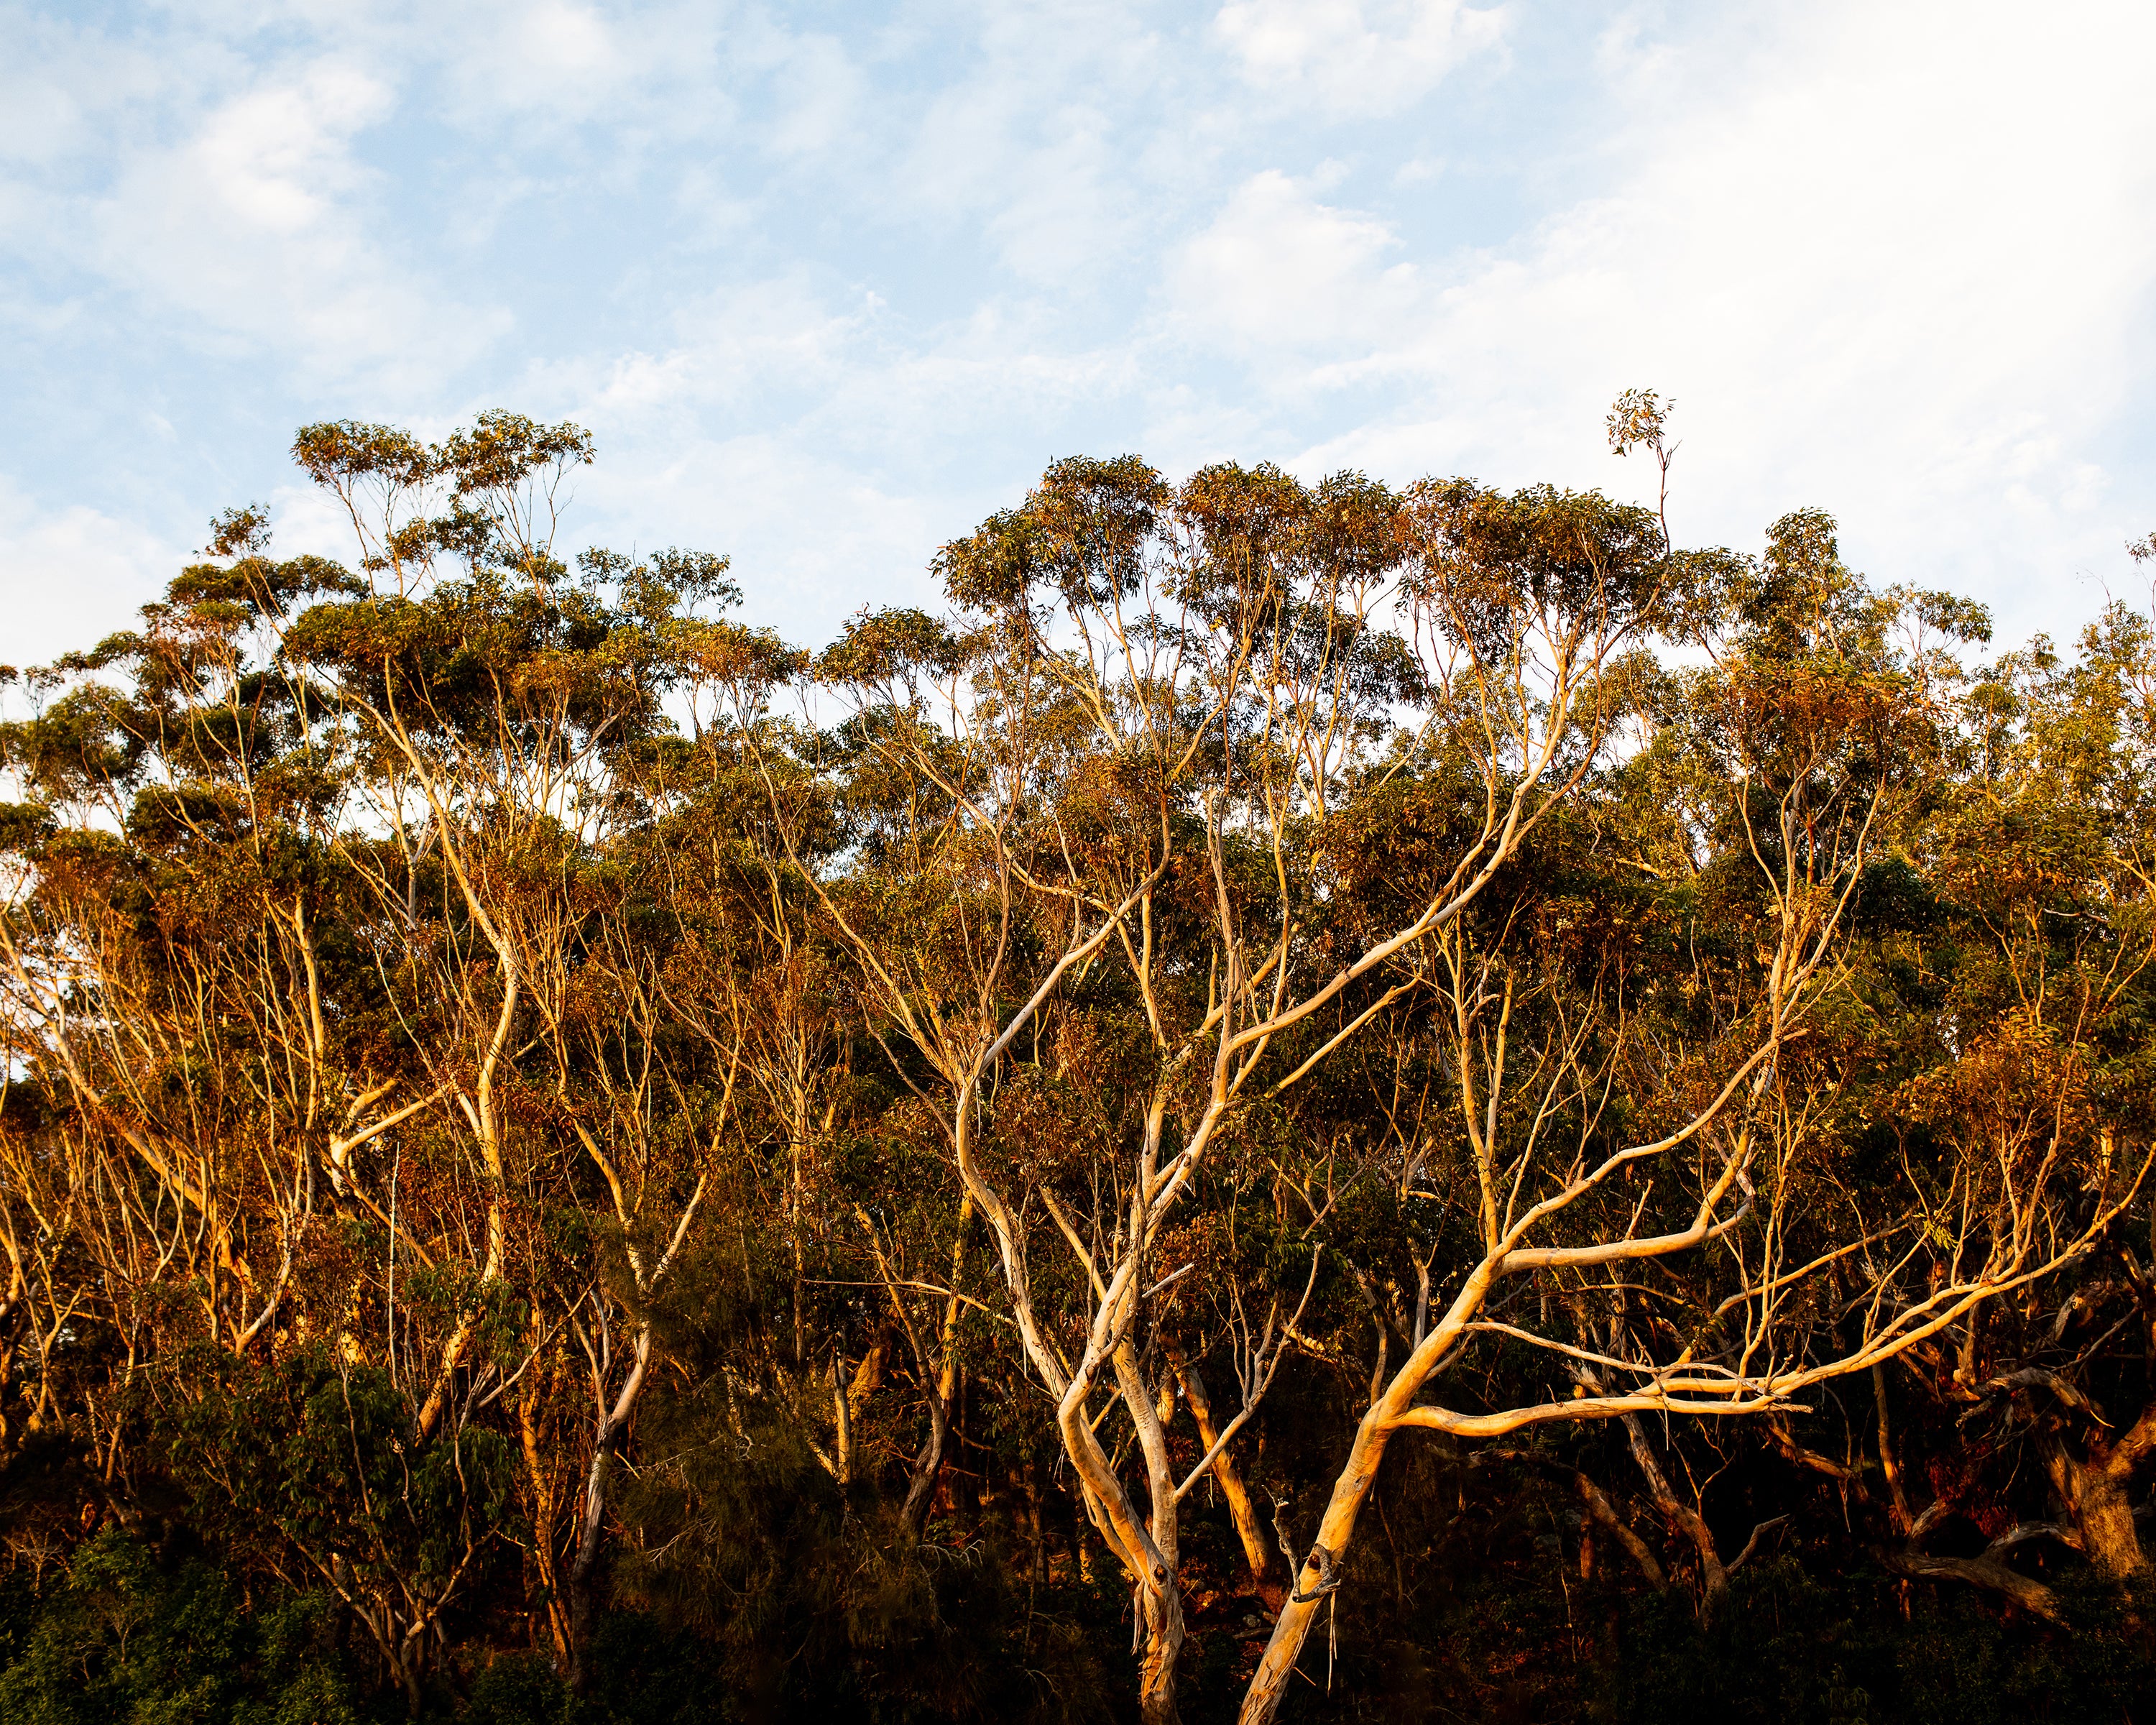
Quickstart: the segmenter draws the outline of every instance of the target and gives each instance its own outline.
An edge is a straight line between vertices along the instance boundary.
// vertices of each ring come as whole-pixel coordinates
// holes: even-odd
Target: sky
[[[895,1],[887,6],[270,0],[0,7],[0,660],[33,664],[128,624],[234,503],[270,503],[283,551],[347,549],[287,454],[300,424],[349,416],[439,435],[491,406],[586,425],[598,444],[566,525],[571,543],[731,552],[750,619],[815,644],[862,605],[933,602],[927,560],[1066,454],[1139,453],[1175,477],[1210,460],[1274,461],[1309,478],[1349,467],[1395,483],[1432,473],[1651,495],[1652,467],[1609,454],[1602,416],[1620,390],[1650,387],[1676,402],[1672,519],[1680,540],[1755,551],[1776,516],[1820,506],[1841,521],[1845,555],[1876,582],[1945,587],[1991,604],[2004,641],[2075,629],[2110,596],[2148,601],[2123,544],[2156,528],[2155,8],[2143,0],[1461,4],[1450,0]]]

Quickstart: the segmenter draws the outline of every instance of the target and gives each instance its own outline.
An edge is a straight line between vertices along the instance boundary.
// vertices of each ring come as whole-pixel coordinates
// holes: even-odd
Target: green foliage
[[[0,1722],[891,1722],[1124,1719],[1148,1628],[1072,1460],[1081,1425],[1173,1554],[1183,1718],[1230,1718],[1357,1429],[1483,1255],[1502,1205],[1490,1143],[1555,1147],[1511,1191],[1571,1194],[1537,1237],[1558,1248],[1686,1229],[1727,1158],[1745,1175],[1708,1249],[1513,1276],[1419,1392],[1421,1414],[1531,1412],[1539,1424],[1490,1445],[1399,1427],[1290,1688],[1286,1718],[1905,1722],[2142,1717],[2156,1610],[2133,1572],[2156,1435],[2148,1155],[2156,1101],[2156,624],[2114,606],[2080,638],[1973,659],[1991,625],[1970,601],[1866,581],[1818,509],[1784,515],[1757,555],[1676,546],[1665,514],[1582,492],[1215,464],[1174,485],[1138,458],[1069,458],[935,559],[951,611],[870,610],[814,655],[721,615],[742,593],[723,556],[556,551],[557,502],[593,447],[582,429],[495,412],[439,442],[349,420],[304,428],[294,456],[355,524],[352,559],[277,558],[264,508],[228,510],[139,626],[7,683],[0,813],[0,1212],[11,1276],[0,1322]],[[1559,1421],[1594,1374],[1680,1358],[1700,1371],[1814,1365],[2020,1242],[2077,1242],[2059,1263],[1765,1421]],[[1671,462],[1667,403],[1636,390],[1610,416],[1611,447]],[[1771,1060],[1753,1063],[1801,924],[1820,963]],[[1141,1291],[1116,1329],[1096,1297],[1126,1251]],[[1582,1184],[1579,1170],[1667,1133],[1669,1154]],[[1130,1219],[1204,1136],[1141,1250]],[[1250,1414],[1206,1474],[1201,1380],[1216,1425]],[[1053,1380],[1092,1350],[1095,1378],[1067,1410]]]
[[[148,1546],[117,1528],[108,1528],[76,1550],[66,1567],[14,1595],[4,1669],[0,1669],[0,1720],[9,1725],[356,1725],[373,1717],[364,1679],[355,1683],[330,1634],[330,1615],[320,1594],[300,1594],[256,1608],[222,1566],[199,1554],[162,1563]]]

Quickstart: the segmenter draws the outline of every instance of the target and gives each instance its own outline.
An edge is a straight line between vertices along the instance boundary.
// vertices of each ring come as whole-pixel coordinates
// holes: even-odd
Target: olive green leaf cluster
[[[1635,391],[1611,414],[1611,445],[1658,461],[1658,509],[1562,490],[1216,465],[1177,483],[1135,457],[1070,459],[934,559],[943,608],[867,610],[815,653],[738,622],[735,574],[711,553],[556,550],[588,435],[496,412],[438,442],[351,421],[303,429],[293,456],[351,524],[350,558],[279,557],[267,510],[232,509],[136,629],[10,679],[0,737],[0,1721],[1388,1718],[2138,1718],[2156,1666],[2148,1519],[2156,1459],[2156,623],[2115,604],[2076,639],[1994,649],[1980,606],[1855,572],[1819,510],[1772,523],[1760,555],[1682,547],[1671,534],[1669,404]]]

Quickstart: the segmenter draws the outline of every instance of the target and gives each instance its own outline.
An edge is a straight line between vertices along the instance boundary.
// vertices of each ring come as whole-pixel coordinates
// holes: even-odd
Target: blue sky
[[[1776,514],[1817,504],[1842,518],[1846,551],[1876,579],[1947,586],[1993,603],[2006,634],[2070,630],[2110,593],[2147,598],[2123,542],[2156,528],[2156,8],[2138,3],[1609,4],[1377,0],[785,6],[198,0],[170,5],[0,5],[0,660],[33,662],[126,624],[231,502],[272,502],[285,548],[341,549],[328,512],[298,487],[285,453],[297,424],[350,415],[439,433],[490,405],[584,423],[600,443],[568,525],[577,541],[731,552],[753,619],[819,642],[860,604],[928,598],[926,559],[1065,454],[1140,452],[1174,474],[1222,457],[1409,480],[1428,471],[1645,492],[1651,473],[1606,453],[1601,413],[1629,385],[1676,398],[1679,536],[1752,548]]]

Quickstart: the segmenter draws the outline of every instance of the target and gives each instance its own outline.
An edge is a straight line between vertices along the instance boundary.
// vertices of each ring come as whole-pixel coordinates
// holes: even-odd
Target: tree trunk
[[[1666,1589],[1668,1579],[1657,1558],[1642,1538],[1625,1522],[1594,1480],[1586,1472],[1547,1455],[1517,1450],[1487,1449],[1477,1451],[1470,1461],[1471,1466],[1506,1462],[1536,1469],[1550,1476],[1569,1480],[1581,1500],[1584,1511],[1582,1579],[1591,1578],[1592,1531],[1598,1527],[1607,1532],[1630,1558],[1644,1579],[1658,1592]]]
[[[2092,1434],[2085,1455],[2080,1454],[2056,1430],[2044,1434],[2039,1448],[2051,1481],[2078,1532],[2086,1557],[2112,1581],[2124,1582],[2145,1574],[2151,1566],[2139,1543],[2130,1497],[2133,1476],[2138,1463],[2156,1446],[2156,1404],[2152,1405],[2123,1437],[2108,1445]]]
[[[557,1671],[567,1671],[571,1663],[571,1635],[554,1549],[557,1510],[553,1480],[543,1455],[541,1437],[531,1414],[536,1393],[528,1393],[516,1404],[523,1454],[534,1497],[531,1550],[545,1596],[549,1635],[553,1645]]]
[[[1226,1501],[1253,1579],[1263,1582],[1270,1565],[1271,1550],[1247,1490],[1235,1466],[1230,1450],[1224,1447],[1213,1462],[1212,1471]],[[1204,1448],[1209,1450],[1218,1441],[1219,1434],[1204,1384],[1197,1367],[1184,1361],[1178,1350],[1172,1358]]]
[[[834,1353],[831,1375],[834,1406],[837,1482],[843,1488],[851,1486],[853,1460],[852,1422],[841,1359]]]
[[[1889,1490],[1891,1514],[1895,1532],[1906,1537],[1912,1524],[1890,1427],[1887,1389],[1887,1375],[1882,1365],[1875,1363],[1870,1369],[1874,1389],[1881,1471]]]
[[[1599,1527],[1606,1530],[1627,1553],[1645,1579],[1658,1592],[1666,1588],[1666,1578],[1661,1564],[1643,1539],[1620,1517],[1595,1482],[1584,1471],[1571,1470],[1586,1516],[1589,1527]],[[1589,1572],[1583,1567],[1583,1578]]]
[[[1966,1559],[1933,1556],[1909,1549],[1881,1553],[1887,1568],[1912,1579],[1954,1580],[2002,1595],[2020,1607],[2050,1620],[2058,1620],[2060,1612],[2055,1596],[2045,1584],[2022,1575],[1989,1554]]]
[[[567,1680],[572,1690],[581,1694],[586,1677],[584,1656],[588,1644],[598,1556],[603,1541],[605,1492],[615,1442],[639,1399],[649,1363],[652,1334],[648,1323],[636,1336],[632,1369],[611,1408],[602,1402],[595,1429],[593,1454],[587,1474],[577,1554],[569,1575],[571,1650]]]
[[[594,1451],[587,1476],[583,1521],[575,1556],[568,1574],[569,1613],[569,1656],[567,1681],[572,1692],[582,1694],[586,1681],[585,1656],[590,1630],[598,1560],[602,1542],[604,1492],[611,1453],[610,1439],[603,1437]]]
[[[1146,1644],[1141,1676],[1141,1717],[1144,1725],[1178,1725],[1175,1692],[1179,1652],[1185,1635],[1179,1593],[1173,1576],[1158,1593],[1142,1585],[1138,1591],[1144,1619]]]
[[[942,1385],[932,1386],[928,1401],[931,1430],[914,1463],[901,1514],[904,1524],[916,1539],[921,1536],[940,1474],[946,1445],[948,1418],[947,1398],[947,1391]]]
[[[1240,1725],[1268,1725],[1277,1712],[1311,1625],[1326,1594],[1336,1584],[1332,1554],[1347,1549],[1361,1507],[1377,1476],[1390,1433],[1389,1420],[1395,1412],[1387,1399],[1373,1405],[1359,1421],[1347,1465],[1337,1476],[1310,1556],[1291,1569],[1291,1592],[1276,1620],[1274,1630],[1245,1693],[1239,1717]]]
[[[1622,1418],[1632,1454],[1656,1503],[1666,1517],[1686,1535],[1697,1556],[1701,1569],[1703,1615],[1711,1615],[1727,1595],[1727,1572],[1721,1559],[1711,1530],[1696,1509],[1678,1499],[1655,1456],[1639,1416],[1627,1412]]]

